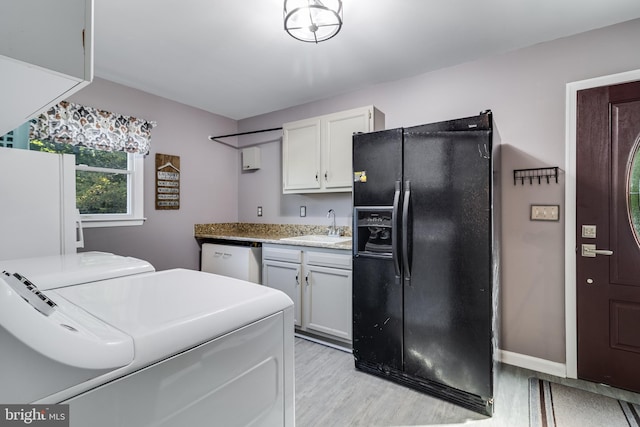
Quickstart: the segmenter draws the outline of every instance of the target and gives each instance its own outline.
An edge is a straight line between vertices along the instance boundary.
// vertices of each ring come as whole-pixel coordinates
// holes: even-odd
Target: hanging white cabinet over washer
[[[31,118],[90,83],[93,78],[93,0],[21,0],[2,2],[2,21],[0,28],[0,93],[3,99],[0,108],[0,136],[16,128]]]

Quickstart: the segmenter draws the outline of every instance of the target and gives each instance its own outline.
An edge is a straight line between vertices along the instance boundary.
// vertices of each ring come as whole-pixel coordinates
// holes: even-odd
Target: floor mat
[[[529,378],[530,427],[570,427],[574,426],[589,427],[600,427],[604,426],[611,427],[640,427],[640,405],[638,405],[552,382],[547,381],[536,378]]]

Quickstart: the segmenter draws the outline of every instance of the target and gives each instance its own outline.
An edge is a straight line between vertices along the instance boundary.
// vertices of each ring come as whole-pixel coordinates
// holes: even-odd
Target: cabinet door
[[[320,189],[320,121],[318,118],[289,123],[283,125],[283,193],[289,193],[302,192],[298,190],[315,190]]]
[[[306,328],[347,340],[352,340],[352,271],[316,266],[305,266],[306,270],[304,287],[305,309],[304,313]]]
[[[0,24],[0,92],[3,98],[0,107],[0,135],[7,133],[59,101],[68,97],[88,84],[93,78],[93,29],[93,0],[20,0],[18,1],[4,1],[1,6],[2,20]]]
[[[282,291],[291,298],[294,304],[294,324],[301,327],[301,288],[300,284],[301,274],[301,264],[288,263],[273,261],[263,261],[263,285]]]
[[[4,18],[0,27],[0,54],[9,57],[83,80],[87,77],[85,66],[85,46],[91,42],[91,2],[86,0],[59,0],[53,1],[33,0],[3,1],[2,12]]]
[[[352,135],[357,132],[369,132],[371,128],[372,116],[371,108],[367,107],[346,111],[325,116],[322,120],[322,177],[324,187],[330,191],[351,191],[353,182],[352,167]]]

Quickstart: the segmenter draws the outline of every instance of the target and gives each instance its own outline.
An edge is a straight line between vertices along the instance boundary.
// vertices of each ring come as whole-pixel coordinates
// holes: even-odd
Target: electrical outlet
[[[559,221],[559,205],[531,205],[531,211],[530,220],[535,221]]]
[[[300,217],[306,217],[306,206],[300,206]]]
[[[262,208],[262,206],[258,206],[257,209],[257,216],[260,217],[261,217],[263,213]]]

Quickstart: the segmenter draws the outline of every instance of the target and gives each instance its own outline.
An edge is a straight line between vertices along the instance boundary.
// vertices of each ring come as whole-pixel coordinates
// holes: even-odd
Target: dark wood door
[[[638,192],[640,180],[640,82],[636,82],[578,91],[577,142],[577,187],[576,191],[577,213],[576,239],[577,243],[577,283],[578,378],[607,384],[617,387],[640,392],[640,211]]]

